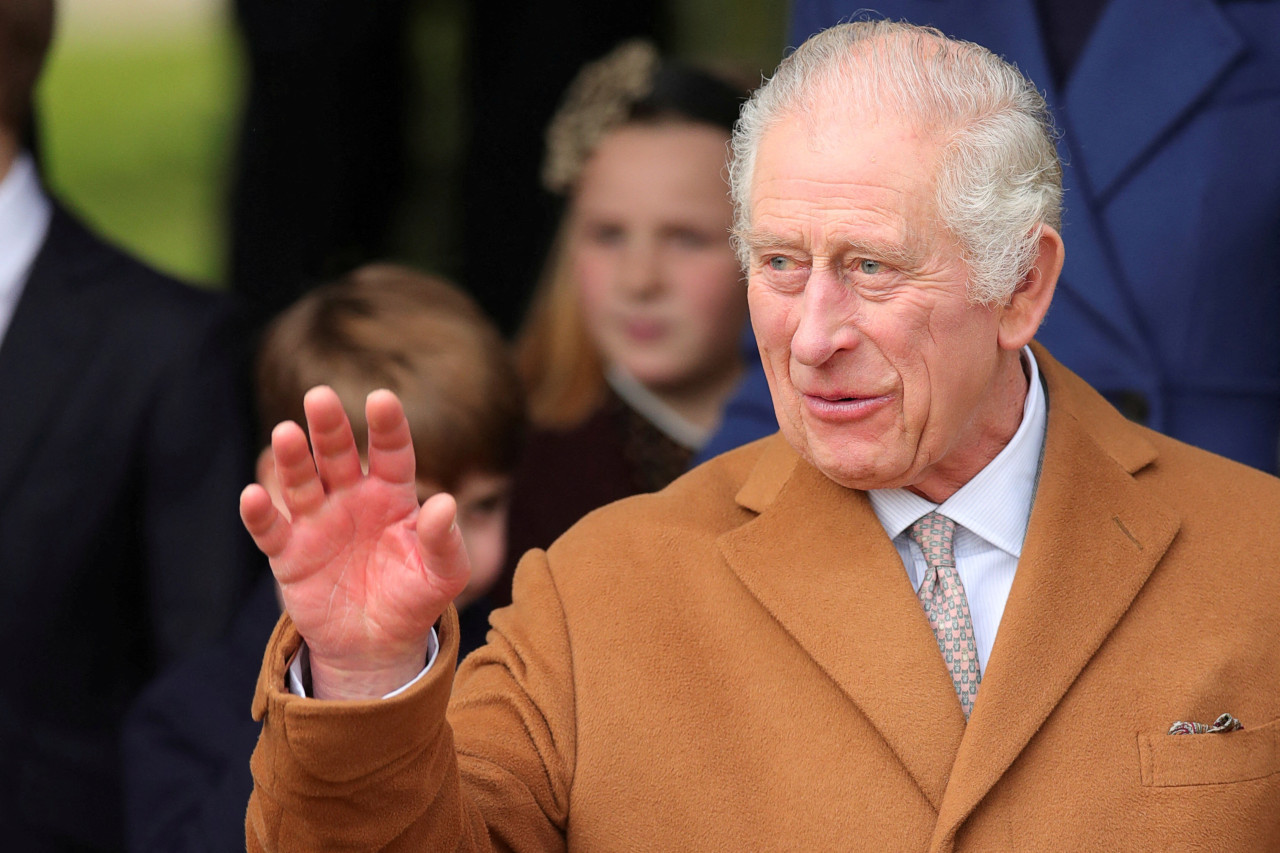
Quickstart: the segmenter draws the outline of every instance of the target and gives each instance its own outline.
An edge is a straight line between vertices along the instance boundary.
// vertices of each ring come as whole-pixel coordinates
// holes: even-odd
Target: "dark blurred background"
[[[674,56],[725,67],[756,77],[769,73],[783,53],[788,8],[785,0],[718,0],[503,3],[423,0],[60,0],[58,32],[38,104],[44,168],[54,188],[98,228],[158,267],[204,286],[243,290],[268,314],[307,284],[337,275],[372,257],[389,257],[450,276],[474,291],[507,332],[513,329],[538,270],[555,217],[554,202],[537,184],[543,127],[573,72],[627,36],[646,35]]]

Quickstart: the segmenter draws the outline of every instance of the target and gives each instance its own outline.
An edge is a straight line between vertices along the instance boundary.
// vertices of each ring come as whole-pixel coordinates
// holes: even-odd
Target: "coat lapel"
[[[933,635],[894,547],[883,531],[865,494],[838,486],[795,455],[780,437],[775,439],[738,499],[760,515],[720,539],[721,552],[746,587],[875,727],[935,809],[939,807],[964,729],[963,716]]]
[[[1039,487],[1018,568],[975,707],[957,754],[931,849],[946,850],[959,826],[1038,731],[1124,614],[1173,540],[1181,523],[1176,513],[1141,488],[1131,474],[1154,459],[1155,449],[1090,389],[1038,349],[1037,356],[1049,381],[1049,422]]]
[[[1090,193],[1101,200],[1168,135],[1181,118],[1206,96],[1244,49],[1243,41],[1211,0],[1169,0],[1157,9],[1144,0],[1112,0],[1097,25],[1066,88],[1066,111],[1070,127],[1068,133],[1079,143],[1074,167],[1087,173]]]
[[[71,379],[97,337],[89,316],[71,306],[75,297],[71,284],[77,272],[68,268],[59,246],[74,225],[62,211],[56,209],[47,238],[34,263],[0,349],[0,506],[4,505],[4,497],[17,483],[23,460],[27,458],[34,443],[44,434],[52,407],[72,384]]]

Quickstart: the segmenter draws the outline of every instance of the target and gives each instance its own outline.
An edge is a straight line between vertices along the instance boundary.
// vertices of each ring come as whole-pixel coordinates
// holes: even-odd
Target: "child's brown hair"
[[[368,438],[363,404],[368,393],[382,387],[394,391],[403,403],[413,437],[418,478],[452,491],[463,474],[475,471],[508,474],[517,462],[526,419],[522,386],[501,335],[470,297],[441,279],[390,263],[364,266],[302,297],[268,326],[259,349],[256,370],[256,389],[259,418],[266,435],[275,424],[287,419],[305,425],[302,397],[311,386],[330,385],[341,398],[361,449]]]

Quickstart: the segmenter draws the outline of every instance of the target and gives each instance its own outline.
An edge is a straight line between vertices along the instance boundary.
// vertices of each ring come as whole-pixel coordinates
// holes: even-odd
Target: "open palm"
[[[307,394],[305,406],[311,443],[298,425],[285,422],[272,433],[272,449],[287,516],[277,511],[262,486],[249,486],[240,499],[242,518],[258,546],[270,559],[286,608],[309,649],[315,694],[342,697],[381,695],[403,684],[423,666],[431,627],[467,582],[468,560],[455,524],[456,507],[450,495],[436,495],[419,509],[415,491],[415,467],[408,425],[397,397],[384,390],[370,395],[366,408],[369,427],[368,474],[364,472],[347,418],[334,391],[320,386]]]

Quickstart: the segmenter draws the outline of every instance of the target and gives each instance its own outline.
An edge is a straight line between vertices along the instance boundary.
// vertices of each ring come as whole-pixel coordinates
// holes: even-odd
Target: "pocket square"
[[[1210,724],[1197,722],[1189,722],[1179,721],[1174,723],[1167,732],[1171,735],[1225,733],[1243,729],[1241,722],[1231,714],[1225,712]]]

